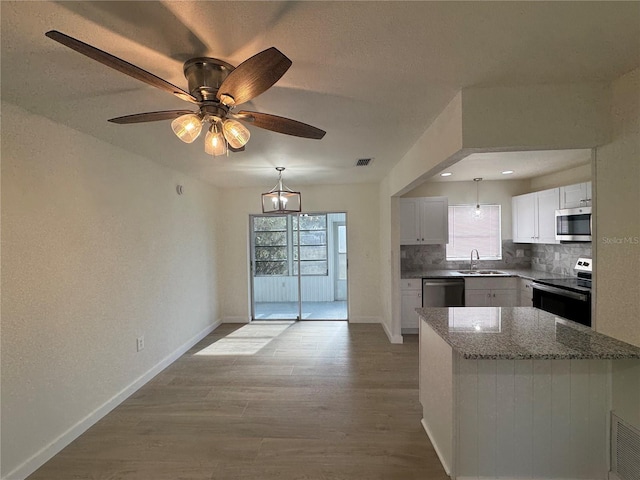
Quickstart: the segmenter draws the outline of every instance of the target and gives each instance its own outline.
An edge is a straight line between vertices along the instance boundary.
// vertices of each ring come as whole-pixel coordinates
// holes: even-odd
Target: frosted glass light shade
[[[227,147],[225,139],[222,133],[218,129],[217,127],[212,126],[205,136],[205,152],[210,155],[216,156],[225,155],[227,152]]]
[[[202,129],[202,122],[198,116],[194,114],[186,114],[173,120],[171,124],[172,129],[179,139],[186,143],[192,143],[199,135]]]
[[[249,141],[250,133],[248,129],[237,121],[228,119],[223,122],[223,130],[224,136],[231,147],[238,149],[244,146]]]

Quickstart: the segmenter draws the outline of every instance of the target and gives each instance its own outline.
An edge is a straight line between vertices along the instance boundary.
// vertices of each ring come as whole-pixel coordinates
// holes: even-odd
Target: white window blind
[[[501,205],[481,205],[479,215],[477,215],[475,205],[453,205],[448,207],[449,211],[448,219],[449,225],[449,242],[446,246],[446,260],[469,260],[471,251],[477,248],[481,260],[502,260],[501,243]]]

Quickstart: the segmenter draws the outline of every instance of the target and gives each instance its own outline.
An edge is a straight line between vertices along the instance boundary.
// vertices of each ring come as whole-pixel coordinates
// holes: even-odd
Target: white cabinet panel
[[[402,245],[409,245],[420,244],[422,237],[420,215],[420,205],[419,198],[404,198],[400,200],[400,241]]]
[[[401,328],[409,333],[417,333],[419,320],[415,309],[422,307],[422,280],[418,278],[416,279],[401,279]]]
[[[534,193],[512,197],[512,215],[513,241],[517,243],[534,243],[536,232],[536,225],[535,218],[537,214],[536,207],[536,196]]]
[[[417,197],[413,198],[404,198],[400,199],[400,238],[401,245],[436,244],[444,244],[448,243],[448,201],[447,197]]]
[[[465,278],[465,306],[472,307],[490,306],[505,307],[513,307],[518,305],[518,296],[517,283],[518,279],[514,277],[501,278],[481,277]]]
[[[513,289],[508,290],[492,290],[491,293],[491,299],[490,297],[491,305],[489,306],[510,307],[516,307],[518,302],[518,297],[517,290]]]
[[[576,208],[591,205],[592,193],[592,186],[591,182],[587,182],[560,187],[560,208]]]
[[[465,307],[478,307],[491,306],[490,294],[490,290],[465,290]]]
[[[533,289],[532,285],[533,281],[528,279],[520,278],[518,280],[519,288],[518,286],[519,298],[519,306],[529,307],[533,307]]]
[[[560,206],[559,194],[559,189],[555,188],[538,192],[512,197],[512,215],[513,241],[517,243],[560,243],[555,238],[555,212]]]
[[[555,212],[559,207],[559,189],[554,189],[537,192],[537,234],[536,243],[543,243],[547,244],[560,243],[555,237]]]

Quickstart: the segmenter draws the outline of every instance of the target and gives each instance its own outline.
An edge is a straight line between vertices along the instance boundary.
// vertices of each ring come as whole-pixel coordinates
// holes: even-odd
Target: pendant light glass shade
[[[231,147],[237,149],[241,148],[249,141],[250,133],[248,129],[238,121],[228,119],[223,122],[223,130],[224,136]]]
[[[279,179],[277,184],[268,192],[262,194],[262,213],[296,213],[301,212],[301,196],[300,192],[295,192],[282,184],[282,172],[286,168],[282,167],[276,167],[276,169],[279,173]]]
[[[219,156],[224,155],[228,153],[226,141],[222,133],[219,128],[217,123],[211,124],[211,126],[205,137],[205,152],[210,155],[214,156]]]
[[[202,129],[202,121],[196,114],[186,114],[173,120],[171,124],[172,129],[179,139],[186,143],[192,143],[199,135]]]

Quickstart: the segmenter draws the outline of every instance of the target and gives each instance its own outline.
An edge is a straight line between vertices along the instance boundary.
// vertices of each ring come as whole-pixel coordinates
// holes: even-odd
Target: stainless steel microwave
[[[556,240],[571,242],[590,242],[592,239],[592,207],[577,207],[579,208],[564,209],[556,210],[555,214],[556,228]]]

